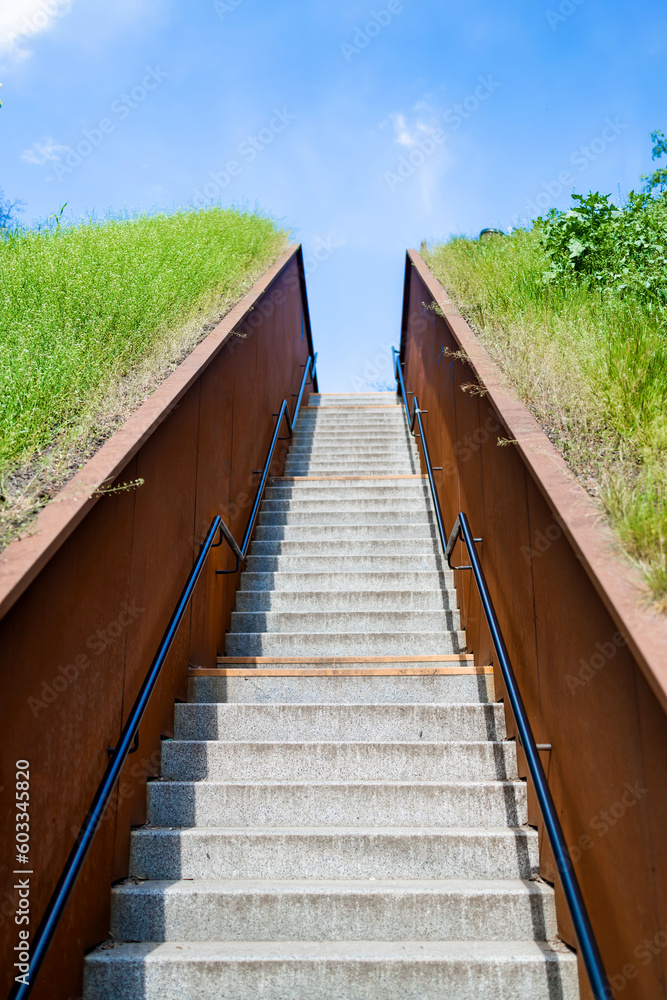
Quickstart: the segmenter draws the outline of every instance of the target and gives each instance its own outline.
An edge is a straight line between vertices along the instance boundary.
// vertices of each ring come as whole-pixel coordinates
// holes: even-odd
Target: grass
[[[521,399],[531,409],[580,481],[601,505],[628,555],[641,569],[656,610],[667,611],[667,312],[662,302],[667,273],[660,293],[652,296],[629,294],[585,280],[549,281],[546,277],[553,262],[547,251],[542,223],[532,229],[515,231],[509,236],[472,240],[459,238],[426,249],[425,258],[467,317]]]
[[[286,246],[286,233],[260,214],[213,208],[33,230],[16,230],[0,241],[0,544],[5,544],[20,533],[39,509],[128,415],[160,382],[232,306]]]

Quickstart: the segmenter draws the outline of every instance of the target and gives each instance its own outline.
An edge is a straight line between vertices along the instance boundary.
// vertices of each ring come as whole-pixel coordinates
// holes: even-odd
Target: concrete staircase
[[[527,824],[525,784],[517,779],[514,743],[506,741],[502,705],[494,704],[490,672],[466,654],[451,572],[443,565],[429,496],[401,407],[389,393],[315,396],[301,413],[283,477],[268,487],[218,671],[191,670],[190,702],[176,705],[175,740],[163,743],[162,779],[148,785],[148,824],[133,833],[130,880],[112,890],[112,940],[86,958],[85,1000],[541,1000],[574,1000],[579,997],[576,957],[557,940],[553,891],[538,876],[538,836]]]

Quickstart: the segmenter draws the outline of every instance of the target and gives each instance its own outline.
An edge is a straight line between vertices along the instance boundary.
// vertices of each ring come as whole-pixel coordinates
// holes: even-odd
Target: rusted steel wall
[[[435,474],[447,532],[461,509],[468,514],[474,535],[484,537],[479,552],[537,742],[553,744],[542,758],[615,996],[636,1000],[667,999],[667,618],[652,616],[641,603],[641,581],[616,550],[615,542],[594,506],[526,408],[504,386],[500,372],[415,250],[407,258],[401,354],[407,390],[418,394],[433,464],[444,468]],[[456,580],[469,646],[480,665],[494,660],[490,640],[470,573],[457,572]],[[553,883],[557,876],[533,797],[529,820],[539,828],[542,874]],[[569,944],[577,946],[560,888],[556,883],[560,933]],[[502,698],[504,689],[496,668],[497,695]],[[582,968],[582,996],[590,996]],[[451,356],[462,349],[469,361]],[[515,732],[508,708],[508,732]]]
[[[3,737],[0,842],[0,988],[5,996],[11,984],[20,928],[35,930],[108,762],[107,748],[117,740],[213,516],[220,512],[241,540],[259,479],[252,471],[263,466],[282,398],[293,404],[312,345],[300,247],[291,247],[235,308],[91,460],[58,499],[41,512],[34,535],[10,546],[0,557],[1,732]],[[226,543],[213,550],[141,726],[139,751],[130,756],[32,995],[40,1000],[80,998],[83,952],[107,937],[111,881],[126,876],[130,826],[145,821],[145,779],[159,772],[161,738],[171,734],[174,699],[186,699],[187,665],[215,666],[232,610],[238,575],[216,576],[215,569],[233,569],[235,562]],[[30,760],[30,865],[15,861],[15,760]],[[18,879],[30,879],[30,924],[17,925]],[[101,482],[116,485],[142,478],[145,484],[136,489],[94,496]],[[273,470],[281,474],[286,448],[282,447]],[[33,874],[14,875],[22,867]]]

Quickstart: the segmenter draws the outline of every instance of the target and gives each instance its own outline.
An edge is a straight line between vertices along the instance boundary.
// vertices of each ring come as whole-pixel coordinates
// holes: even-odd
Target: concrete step
[[[418,447],[416,440],[406,429],[399,426],[388,425],[383,428],[368,427],[351,435],[345,432],[327,428],[321,424],[305,428],[297,428],[290,440],[290,447],[306,445],[316,442],[323,444],[336,444],[341,443],[345,445],[372,446],[386,444],[393,446],[399,442],[408,447]]]
[[[362,444],[367,441],[371,442],[379,436],[383,436],[395,442],[412,443],[416,440],[408,431],[403,420],[399,417],[383,419],[371,428],[367,421],[363,419],[335,419],[320,417],[315,420],[307,422],[300,426],[298,440],[316,437],[323,435],[328,439],[333,439],[344,444]]]
[[[228,656],[389,656],[456,653],[465,651],[466,644],[464,631],[440,631],[433,632],[377,632],[361,631],[335,634],[311,632],[282,633],[276,632],[231,632],[226,635],[225,650]]]
[[[356,393],[352,394],[330,394],[312,395],[306,405],[302,405],[301,413],[305,415],[317,410],[324,409],[342,413],[354,411],[355,407],[362,407],[367,410],[376,410],[381,407],[381,413],[386,407],[404,414],[405,408],[398,396],[393,393]]]
[[[305,499],[301,494],[282,496],[276,495],[279,491],[267,490],[261,506],[260,517],[267,514],[285,511],[296,513],[336,512],[345,513],[359,513],[402,512],[412,511],[433,512],[433,506],[429,498],[419,493],[401,492],[397,495],[383,495],[379,497],[370,496],[362,491],[352,490],[350,496],[341,497],[337,494],[325,494],[314,492]]]
[[[422,533],[420,537],[412,538],[408,537],[398,538],[383,533],[383,525],[378,525],[375,538],[335,538],[331,539],[303,538],[296,540],[257,540],[251,543],[250,552],[251,557],[324,557],[357,558],[389,556],[393,553],[398,557],[439,557],[441,549],[433,534]]]
[[[322,437],[315,431],[308,439],[291,439],[289,451],[290,455],[303,453],[312,454],[319,452],[325,454],[337,453],[342,456],[366,454],[373,455],[378,453],[385,454],[393,452],[402,454],[417,453],[416,445],[408,439],[400,435],[387,434],[382,440],[376,440],[368,441],[361,437],[350,440],[341,435]]]
[[[351,460],[386,461],[393,457],[401,460],[418,459],[418,450],[406,440],[396,435],[381,441],[364,443],[360,437],[354,438],[350,441],[339,437],[334,438],[320,437],[316,434],[311,440],[294,443],[290,447],[287,457],[291,459],[316,459],[320,461],[330,458],[337,460]]]
[[[255,541],[285,540],[304,541],[320,541],[360,539],[364,541],[376,539],[382,542],[394,538],[404,541],[414,538],[433,540],[436,536],[435,525],[428,514],[409,522],[406,515],[404,522],[395,522],[392,512],[379,512],[377,517],[357,515],[356,522],[352,520],[354,514],[341,514],[339,510],[331,513],[328,518],[323,513],[298,513],[293,515],[285,510],[275,513],[260,515],[262,521],[255,530]]]
[[[504,705],[464,704],[426,705],[422,704],[386,705],[365,705],[317,704],[285,705],[176,703],[175,709],[174,735],[176,740],[195,741],[291,741],[381,742],[416,742],[505,740]]]
[[[346,589],[296,592],[281,590],[260,591],[256,590],[239,590],[236,594],[236,612],[299,612],[320,610],[326,607],[329,612],[354,611],[457,610],[457,597],[454,590],[414,590],[405,588],[400,590],[350,591]]]
[[[361,467],[364,474],[371,474],[374,469],[383,470],[389,468],[388,475],[395,468],[405,469],[406,474],[410,474],[412,465],[416,465],[416,460],[408,453],[399,453],[377,454],[370,456],[348,454],[330,455],[325,453],[314,456],[298,453],[294,455],[288,454],[285,464],[285,475],[288,468],[294,468],[303,466],[346,470]]]
[[[284,467],[284,476],[335,477],[347,477],[355,475],[409,475],[418,471],[418,464],[409,462],[371,463],[362,461],[336,464],[295,463],[288,461]]]
[[[482,1000],[579,1000],[576,957],[563,946],[531,942],[417,942],[225,942],[139,943],[95,951],[87,956],[84,989],[85,1000],[226,1000],[394,1000]]]
[[[444,560],[434,547],[433,554],[391,555],[387,554],[379,555],[358,554],[354,555],[341,554],[337,555],[314,554],[304,555],[268,555],[250,554],[246,560],[245,567],[250,574],[299,573],[316,573],[333,574],[350,573],[373,574],[421,572],[433,573],[447,572]]]
[[[426,519],[415,522],[396,523],[383,520],[379,515],[377,522],[369,522],[368,517],[361,519],[362,523],[355,523],[345,515],[334,514],[329,524],[313,524],[307,519],[318,515],[297,515],[294,520],[284,512],[269,516],[270,523],[259,524],[255,530],[255,542],[292,542],[299,545],[318,546],[317,551],[322,551],[320,545],[335,542],[361,542],[366,549],[368,543],[374,543],[381,549],[394,540],[402,544],[412,541],[427,546],[433,546],[438,537],[436,525]],[[286,548],[274,551],[290,551]],[[259,549],[260,552],[274,550]]]
[[[366,406],[386,405],[400,407],[401,403],[396,393],[392,391],[379,392],[337,393],[311,394],[308,400],[308,407],[347,406],[359,405]]]
[[[251,879],[332,878],[521,878],[528,879],[538,874],[538,843],[536,831],[531,828],[373,827],[310,827],[235,828],[217,827],[176,829],[144,827],[131,831],[130,874],[142,878],[160,879],[237,878]]]
[[[357,410],[337,411],[332,409],[328,412],[301,410],[298,422],[299,432],[313,428],[337,429],[343,433],[357,430],[362,432],[366,430],[383,430],[389,427],[405,433],[409,433],[404,413],[398,410]]]
[[[402,676],[398,675],[342,676],[294,676],[286,674],[294,664],[276,663],[274,669],[284,669],[286,676],[194,676],[189,679],[188,698],[192,702],[265,703],[389,704],[411,702],[433,703],[474,702],[487,703],[494,700],[493,679],[490,675]]]
[[[371,452],[352,452],[348,450],[339,450],[323,449],[315,451],[311,449],[300,451],[291,450],[286,459],[286,466],[303,464],[333,467],[346,466],[351,463],[357,466],[367,467],[406,465],[410,467],[408,471],[412,470],[413,466],[419,467],[419,458],[404,448],[378,450]]]
[[[312,526],[315,532],[322,530],[329,526],[372,527],[379,524],[401,530],[411,526],[428,526],[435,523],[434,515],[421,500],[411,508],[376,510],[331,510],[322,505],[316,510],[296,510],[291,506],[285,510],[262,509],[258,516],[258,526],[277,525]]]
[[[424,591],[439,588],[452,590],[454,586],[454,571],[413,571],[409,569],[394,571],[390,569],[383,571],[344,571],[336,572],[334,566],[333,571],[308,571],[254,572],[248,569],[243,572],[241,578],[241,586],[244,591],[269,591],[299,593],[321,590],[360,592],[402,589],[406,591],[415,590]]]
[[[218,742],[164,740],[162,744],[162,776],[168,780],[257,781],[272,780],[307,781],[476,781],[513,780],[517,779],[515,743],[511,741],[412,743],[271,742],[223,743]]]
[[[307,482],[291,477],[283,478],[273,477],[267,487],[267,497],[274,497],[273,490],[280,490],[280,496],[292,496],[298,499],[303,499],[320,494],[325,497],[333,499],[342,498],[350,495],[347,491],[361,491],[363,496],[393,495],[393,491],[408,492],[420,492],[425,496],[430,496],[428,479],[423,474],[411,474],[400,477],[385,476],[379,477],[366,476],[348,477],[340,477],[330,482],[314,480]],[[325,494],[320,493],[324,490]]]
[[[363,453],[394,452],[417,455],[418,449],[413,440],[405,435],[400,429],[394,430],[389,429],[386,433],[369,436],[364,433],[352,434],[344,434],[333,431],[314,430],[297,437],[292,438],[289,449],[291,455],[303,453],[322,452],[333,452],[351,454]]]
[[[150,881],[116,886],[112,892],[111,935],[125,941],[271,941],[440,941],[549,940],[557,936],[553,891],[545,883],[514,880],[413,880],[376,881],[356,880],[202,880],[187,882]]]
[[[396,611],[341,611],[319,610],[307,612],[294,611],[280,612],[252,612],[234,611],[231,617],[231,634],[239,632],[247,633],[260,632],[281,634],[298,632],[336,634],[372,632],[376,634],[387,632],[396,633],[445,632],[458,631],[458,610]]]
[[[443,784],[422,782],[414,784],[362,782],[322,783],[260,783],[170,782],[154,781],[148,784],[148,822],[157,827],[214,827],[223,819],[227,827],[343,826],[348,827],[388,826],[393,827],[487,827],[520,826],[527,822],[526,787],[524,782],[506,782]]]

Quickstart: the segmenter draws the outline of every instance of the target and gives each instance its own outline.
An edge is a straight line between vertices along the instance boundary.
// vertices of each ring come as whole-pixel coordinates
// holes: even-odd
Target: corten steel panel
[[[418,255],[411,250],[403,330],[402,354],[408,361],[406,387],[417,391],[424,408],[435,392],[455,392],[454,407],[431,409],[450,424],[445,436],[461,439],[464,426],[475,426],[470,407],[433,366],[413,364],[431,353],[426,327],[418,322],[412,302],[440,305],[448,333],[470,358],[469,370],[488,390],[478,403],[483,477],[472,462],[456,463],[462,509],[484,506],[486,521],[481,559],[537,741],[552,744],[552,751],[541,755],[614,993],[640,1000],[666,998],[664,941],[667,937],[667,718],[667,619],[652,616],[640,604],[641,582],[617,553],[610,532],[528,411],[509,394],[495,365]],[[560,887],[556,880],[559,932],[570,944],[575,944]],[[539,822],[542,875],[555,879],[554,864]],[[488,412],[498,415],[499,431],[483,435]],[[510,438],[514,444],[498,448],[497,436]],[[530,819],[535,822],[535,801],[529,796]],[[431,425],[428,441],[443,439]],[[582,971],[582,998],[590,995]]]
[[[0,624],[0,646],[3,656],[2,691],[0,714],[3,743],[2,766],[1,879],[3,908],[1,974],[3,996],[9,991],[18,928],[14,925],[16,886],[14,838],[14,761],[23,758],[30,761],[31,916],[38,917],[49,899],[88,808],[92,794],[107,767],[107,749],[119,731],[123,687],[122,664],[129,594],[128,582],[134,494],[130,492],[106,495],[45,567]],[[114,832],[114,801],[85,864],[72,909],[61,924],[44,972],[45,982],[62,983],[63,996],[77,996],[81,950],[106,935],[108,902],[103,891],[110,874]],[[86,908],[86,899],[97,895],[101,904],[89,911],[85,922],[76,919],[76,908]],[[45,983],[34,994],[41,999],[56,995]]]
[[[456,390],[460,385],[471,381],[471,373],[453,355],[460,348],[444,321],[429,305],[431,296],[416,272],[408,265],[406,276],[410,283],[406,289],[409,306],[404,318],[409,327],[410,337],[405,342],[407,363],[404,369],[407,387],[417,394],[421,408],[428,410],[423,420],[433,466],[442,466],[442,472],[436,472],[435,476],[446,532],[450,531],[461,506],[461,477],[457,468],[462,464],[476,463],[481,476],[479,447],[480,447],[478,400],[476,396],[460,395]],[[455,576],[463,627],[467,628],[469,647],[483,664],[490,660],[490,644],[488,630],[481,618],[481,604],[468,571],[457,571]],[[461,565],[467,561],[459,544],[455,553],[455,563]],[[475,518],[476,532],[483,534],[483,522]],[[483,495],[478,491],[472,495]]]
[[[199,449],[202,454],[216,456],[214,461],[197,462],[197,497],[192,559],[197,557],[199,540],[204,537],[214,516],[219,513],[229,522],[229,492],[231,473],[231,451],[233,424],[234,375],[235,354],[229,350],[236,338],[232,338],[232,344],[224,347],[217,362],[202,375],[200,389]],[[204,667],[215,667],[218,650],[223,649],[225,628],[229,624],[225,611],[232,601],[227,596],[227,588],[236,584],[236,577],[216,575],[216,570],[228,570],[234,567],[235,559],[227,542],[212,550],[197,588],[198,592],[192,606],[190,660],[192,664]]]
[[[525,703],[535,738],[538,743],[544,742],[541,723],[538,661],[534,612],[531,548],[531,526],[527,498],[528,487],[525,467],[513,445],[499,445],[499,441],[507,441],[507,432],[502,428],[484,439],[480,449],[485,469],[484,484],[486,495],[487,526],[485,540],[480,549],[499,621]],[[518,760],[521,777],[527,774],[523,752],[519,747]],[[508,711],[508,733],[515,736],[514,721]],[[488,417],[491,407],[484,396],[484,406]],[[490,419],[485,426],[493,426]]]
[[[138,617],[126,639],[123,696],[123,725],[127,719],[193,563],[193,539],[198,446],[200,384],[198,380],[142,448],[137,457],[137,475],[145,481],[136,492],[130,573],[130,602]],[[119,797],[113,878],[121,878],[127,873],[129,857],[128,827],[145,823],[146,796],[144,791],[146,779],[160,773],[160,735],[173,735],[173,702],[175,697],[185,701],[187,694],[187,660],[191,604],[166,661],[139,729],[139,751],[128,756],[118,785]]]
[[[480,423],[479,416],[479,396],[463,388],[471,383],[469,368],[459,361],[454,364],[452,388],[457,418],[457,463],[459,483],[459,510],[469,511],[469,518],[474,535],[484,540],[478,551],[483,551],[483,543],[488,545],[484,505],[484,477],[480,449],[476,445]],[[469,636],[469,651],[475,654],[477,661],[481,663],[489,662],[489,649],[479,596],[473,584],[471,571],[458,571],[459,585],[466,593],[466,629]],[[463,546],[459,545],[457,549],[458,565],[467,565],[469,560]],[[449,523],[453,528],[453,520]]]
[[[115,743],[214,513],[228,514],[231,458],[236,433],[238,459],[250,470],[263,462],[273,426],[272,410],[297,387],[312,344],[298,249],[292,247],[76,476],[60,496],[39,515],[36,533],[5,550],[0,565],[0,640],[3,653],[1,717],[3,726],[2,801],[2,882],[0,886],[0,987],[7,993],[13,974],[11,953],[17,941],[12,869],[14,760],[24,757],[31,761],[31,812],[34,871],[31,899],[31,928],[34,932],[108,761],[107,747]],[[160,736],[172,732],[174,699],[185,697],[188,651],[202,650],[210,663],[224,646],[224,629],[233,605],[236,576],[214,578],[213,568],[233,565],[226,543],[212,553],[141,726],[139,751],[129,758],[32,995],[40,1000],[80,997],[83,950],[107,938],[111,879],[125,874],[130,824],[144,819],[146,777],[159,771]],[[231,335],[280,282],[286,283],[284,296],[274,296],[261,315],[273,353],[256,351],[260,338],[244,340]],[[97,497],[99,484],[134,481],[140,476],[146,481],[138,488]],[[253,413],[252,433],[233,420],[235,411]],[[67,668],[80,655],[78,677]]]

